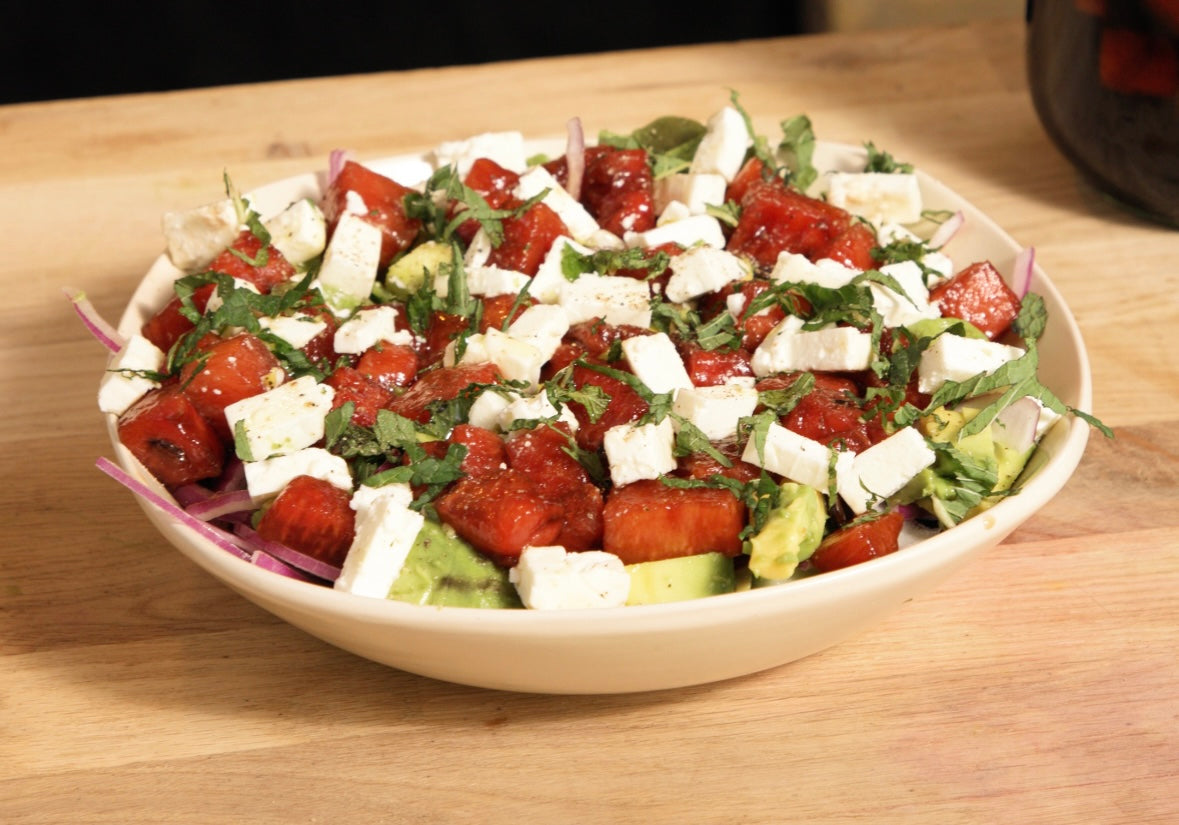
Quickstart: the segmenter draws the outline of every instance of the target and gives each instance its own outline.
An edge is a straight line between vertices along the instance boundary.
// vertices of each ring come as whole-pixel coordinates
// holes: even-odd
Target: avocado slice
[[[423,605],[492,608],[523,608],[522,604],[508,577],[508,571],[481,554],[452,532],[435,522],[426,519],[407,557],[400,575],[391,588],[387,598]]]
[[[749,568],[754,576],[754,587],[767,582],[783,581],[793,576],[799,563],[809,558],[822,540],[827,518],[823,495],[815,488],[793,482],[784,482],[780,487],[778,506],[771,512],[762,529],[748,542]]]
[[[734,560],[720,553],[710,552],[700,554],[632,564],[626,566],[631,578],[631,582],[627,605],[653,604],[687,600],[730,592],[735,589]]]
[[[443,266],[449,266],[453,261],[453,249],[449,244],[433,241],[426,241],[415,247],[403,256],[391,263],[386,272],[384,282],[391,295],[399,300],[404,300],[419,290],[427,278],[434,278]]]

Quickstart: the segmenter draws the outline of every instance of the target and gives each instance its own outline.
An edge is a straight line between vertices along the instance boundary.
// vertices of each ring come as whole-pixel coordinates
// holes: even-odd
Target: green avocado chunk
[[[403,256],[391,263],[385,275],[384,285],[396,299],[403,300],[420,289],[427,278],[434,278],[443,266],[449,266],[453,261],[453,250],[450,245],[435,241],[425,241],[412,249]]]
[[[522,604],[508,577],[507,570],[496,565],[464,541],[435,522],[426,520],[406,558],[400,575],[387,594],[390,599],[424,605],[489,608],[523,608]]]
[[[720,553],[711,552],[700,554],[633,564],[626,567],[631,579],[627,605],[653,604],[687,600],[731,592],[735,589],[735,573],[732,559]]]
[[[760,582],[785,580],[793,576],[799,563],[809,558],[822,540],[827,520],[823,495],[813,487],[792,482],[785,482],[780,487],[779,504],[770,514],[763,528],[749,541],[748,552],[750,557],[749,568],[755,578],[755,587]]]

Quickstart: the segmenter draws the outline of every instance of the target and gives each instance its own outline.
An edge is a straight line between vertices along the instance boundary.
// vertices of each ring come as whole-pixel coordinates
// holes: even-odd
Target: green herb
[[[870,140],[864,144],[868,154],[865,172],[886,173],[911,173],[915,170],[912,164],[899,162],[889,153],[878,149]]]

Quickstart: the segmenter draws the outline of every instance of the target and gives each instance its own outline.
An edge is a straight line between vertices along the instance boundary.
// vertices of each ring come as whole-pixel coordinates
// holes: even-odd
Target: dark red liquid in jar
[[[1179,0],[1029,0],[1027,44],[1028,77],[1035,108],[1049,136],[1094,186],[1143,215],[1179,227]]]

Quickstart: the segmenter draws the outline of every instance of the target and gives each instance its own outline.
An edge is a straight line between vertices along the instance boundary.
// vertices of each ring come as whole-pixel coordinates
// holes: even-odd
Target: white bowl
[[[355,596],[280,576],[234,557],[180,525],[138,496],[142,508],[164,537],[191,560],[249,600],[308,633],[354,654],[410,672],[462,684],[515,691],[569,694],[618,693],[671,688],[716,681],[772,668],[815,653],[875,624],[888,613],[930,589],[981,552],[996,545],[1045,504],[1063,487],[1081,458],[1090,430],[1084,422],[1068,417],[1056,425],[1040,446],[1035,474],[1020,492],[975,518],[913,546],[862,564],[778,586],[677,603],[593,610],[541,611],[427,607]],[[1032,289],[1042,295],[1049,313],[1048,330],[1040,342],[1041,380],[1067,404],[1087,411],[1092,403],[1088,360],[1078,327],[1057,290],[1037,266]],[[1001,272],[1009,273],[1020,247],[991,220],[942,184],[918,172],[927,208],[962,210],[967,222],[947,249],[958,266],[989,258]],[[133,333],[169,296],[175,269],[161,256],[136,291],[118,327],[125,334]],[[296,198],[319,195],[320,177],[311,173],[272,184],[250,193],[254,204],[264,215],[278,210]],[[400,157],[368,163],[383,172],[410,184],[429,173],[423,157]],[[862,149],[823,143],[816,157],[819,168],[862,168]],[[127,470],[160,489],[118,442],[112,415],[108,425],[118,461]]]

